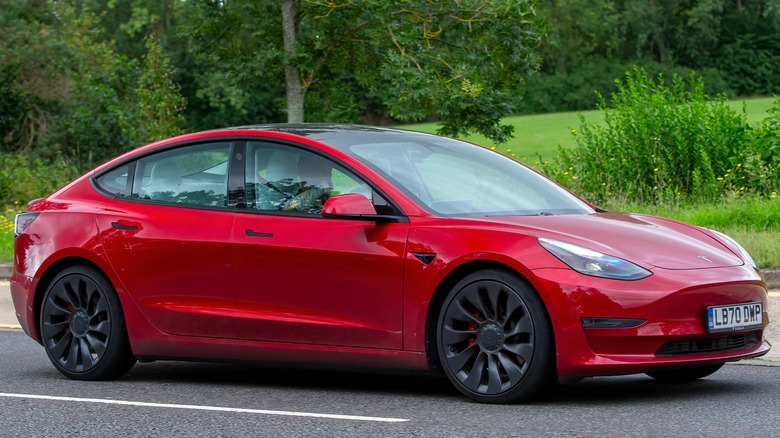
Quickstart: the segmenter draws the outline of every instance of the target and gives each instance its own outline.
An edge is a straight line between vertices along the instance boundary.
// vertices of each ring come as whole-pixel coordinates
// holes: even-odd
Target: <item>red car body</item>
[[[432,212],[380,170],[344,148],[329,144],[328,137],[352,128],[305,126],[301,128],[278,126],[218,130],[182,136],[139,148],[108,162],[44,199],[31,202],[27,213],[36,214],[16,237],[12,295],[20,325],[29,336],[42,343],[41,314],[45,295],[61,271],[72,266],[87,266],[105,276],[119,299],[132,355],[142,361],[172,359],[272,361],[417,370],[442,370],[436,335],[442,306],[456,284],[469,275],[487,270],[506,272],[528,285],[542,302],[551,326],[552,373],[560,377],[639,373],[711,366],[765,354],[771,346],[761,336],[767,317],[767,290],[759,273],[732,244],[708,230],[657,217],[592,211],[588,214],[532,215],[445,215]],[[236,143],[258,141],[298,148],[336,162],[384,196],[397,210],[395,219],[331,215],[323,213],[257,213],[246,206],[248,185],[230,183],[225,206],[182,205],[105,193],[98,178],[115,169],[156,153],[203,142]],[[563,241],[630,261],[653,275],[631,281],[582,275],[539,244],[542,238]],[[760,302],[762,325],[720,333],[707,331],[707,307]],[[586,326],[600,318],[617,321],[637,319],[642,323],[627,327]],[[397,131],[358,127],[361,131],[408,135]],[[346,207],[346,212],[360,216],[360,207]],[[510,399],[483,397],[482,401],[506,401]],[[229,169],[241,158],[232,157]]]

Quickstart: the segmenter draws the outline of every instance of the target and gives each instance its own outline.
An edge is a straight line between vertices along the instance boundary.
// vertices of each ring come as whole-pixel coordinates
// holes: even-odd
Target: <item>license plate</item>
[[[708,325],[708,332],[734,331],[739,331],[763,327],[763,305],[759,302],[749,303],[736,305],[716,306],[707,307]]]

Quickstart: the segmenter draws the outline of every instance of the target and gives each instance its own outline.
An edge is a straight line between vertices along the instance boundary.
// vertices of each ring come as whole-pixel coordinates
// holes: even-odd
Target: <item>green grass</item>
[[[603,122],[603,114],[599,109],[581,112],[567,112],[507,117],[504,121],[514,127],[514,138],[504,145],[498,145],[497,149],[529,164],[535,166],[540,156],[542,161],[554,159],[558,146],[569,148],[575,145],[572,130],[580,128],[579,113],[585,117],[586,122],[595,124]],[[744,102],[749,123],[754,124],[764,119],[774,99],[770,98],[735,99],[729,103],[736,111],[741,111]],[[437,127],[435,123],[404,125],[402,128],[431,133],[436,133]],[[476,134],[462,137],[465,140],[486,146],[494,146],[493,142],[480,135]]]
[[[559,145],[566,148],[574,147],[573,129],[577,129],[580,125],[578,112],[563,112],[559,113],[541,114],[509,117],[504,121],[514,127],[514,137],[506,144],[496,146],[499,150],[526,162],[533,165],[541,157],[542,161],[554,158]],[[478,133],[461,137],[462,139],[485,146],[494,146],[494,143]],[[402,128],[431,133],[435,133],[437,129],[436,124],[432,123],[407,125]],[[599,111],[594,110],[582,112],[588,122],[603,122],[603,114]]]
[[[9,263],[13,261],[13,236],[14,218],[18,210],[16,207],[5,208],[4,214],[0,216],[0,263]]]

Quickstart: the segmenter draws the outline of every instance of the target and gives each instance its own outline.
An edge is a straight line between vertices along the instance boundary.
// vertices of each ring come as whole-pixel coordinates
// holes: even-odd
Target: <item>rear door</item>
[[[228,170],[233,148],[230,142],[216,142],[183,147],[147,156],[98,178],[97,183],[105,190],[121,185],[123,174],[133,182],[129,199],[120,196],[97,216],[101,240],[110,261],[126,289],[151,323],[163,332],[178,335],[230,338],[236,337],[233,315],[235,301],[231,267],[230,240],[235,214],[227,205]]]

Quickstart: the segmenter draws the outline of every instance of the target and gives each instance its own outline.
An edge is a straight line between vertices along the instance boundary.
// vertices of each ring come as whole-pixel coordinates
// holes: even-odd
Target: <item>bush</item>
[[[24,205],[30,200],[48,195],[78,175],[76,169],[61,160],[49,165],[38,159],[32,159],[27,156],[8,153],[0,153],[0,205]]]
[[[589,125],[582,116],[580,128],[574,131],[576,147],[570,150],[559,149],[559,167],[544,169],[550,176],[587,198],[602,203],[614,195],[648,204],[684,198],[693,200],[712,201],[723,195],[753,193],[768,195],[777,190],[777,182],[771,178],[778,173],[776,163],[764,159],[772,137],[770,128],[766,128],[766,140],[760,141],[747,123],[745,112],[739,113],[729,108],[725,94],[711,97],[705,93],[703,80],[691,72],[687,82],[675,74],[667,87],[662,74],[655,80],[648,77],[645,70],[636,67],[626,75],[626,84],[620,84],[609,105],[601,95],[598,107],[604,114],[604,125]]]
[[[748,158],[743,170],[747,185],[753,188],[758,192],[764,194],[776,195],[780,185],[780,98],[776,98],[768,112],[768,117],[751,132]]]

